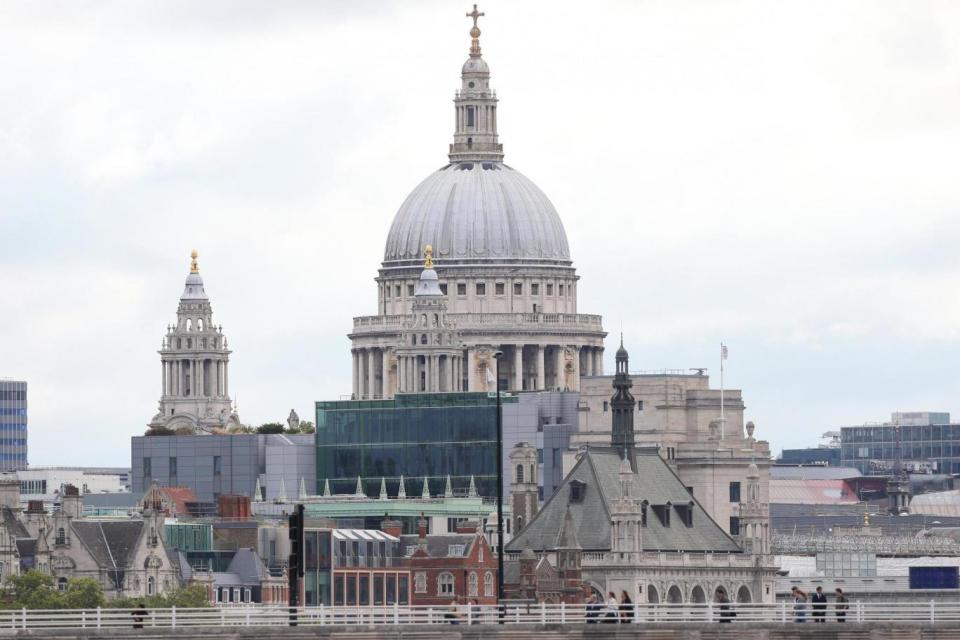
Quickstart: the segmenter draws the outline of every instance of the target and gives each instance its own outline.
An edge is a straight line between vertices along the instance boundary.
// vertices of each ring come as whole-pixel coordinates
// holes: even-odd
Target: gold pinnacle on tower
[[[433,269],[433,249],[431,244],[427,244],[425,248],[425,258],[424,269]]]
[[[198,273],[198,262],[197,264],[198,253],[196,249],[191,251],[191,266],[190,273],[194,274]]]
[[[470,31],[472,42],[470,52],[471,56],[479,56],[481,52],[479,43],[479,39],[481,32],[477,25],[478,18],[484,16],[485,12],[479,12],[475,3],[472,12],[466,14],[465,16],[473,19],[473,26]]]

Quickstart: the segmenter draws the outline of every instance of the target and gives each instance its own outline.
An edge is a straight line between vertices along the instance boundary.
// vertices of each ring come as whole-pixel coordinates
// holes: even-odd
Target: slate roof
[[[570,517],[574,526],[573,533],[584,551],[606,551],[610,549],[610,504],[621,495],[619,477],[621,453],[613,447],[587,449],[560,487],[531,521],[506,547],[506,551],[517,552],[528,548],[538,551],[555,549],[559,533],[569,506]],[[635,449],[635,467],[637,471],[633,480],[633,497],[647,501],[650,506],[667,504],[682,505],[693,503],[693,527],[685,526],[676,510],[671,514],[669,527],[663,525],[652,509],[648,508],[647,526],[642,530],[643,550],[740,552],[738,545],[707,513],[688,491],[680,479],[654,449]],[[573,480],[585,484],[583,501],[569,502],[569,485]]]
[[[461,534],[435,534],[426,536],[428,555],[433,558],[464,557],[468,556],[475,541],[477,536],[473,533],[465,533]],[[417,534],[401,535],[401,551],[405,552],[406,548],[410,546],[415,546],[419,544],[419,538]],[[464,550],[462,556],[449,556],[449,549],[451,545],[463,545]]]
[[[126,567],[134,552],[142,531],[144,524],[143,520],[120,521],[81,521],[72,521],[72,530],[75,536],[91,554],[99,566],[109,569]]]
[[[267,576],[267,571],[260,557],[251,548],[239,548],[234,555],[227,568],[227,573],[236,575],[243,584],[250,585],[259,585],[262,579]]]
[[[9,507],[2,507],[0,510],[0,518],[2,518],[3,524],[12,537],[17,538],[27,538],[31,537],[28,531]]]
[[[19,556],[22,558],[35,556],[37,540],[36,539],[24,538],[15,540]]]

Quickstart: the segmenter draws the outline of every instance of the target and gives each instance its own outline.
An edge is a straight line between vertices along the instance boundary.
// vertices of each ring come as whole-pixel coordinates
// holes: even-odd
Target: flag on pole
[[[727,360],[728,358],[728,351],[727,346],[722,343],[721,344],[721,359],[723,360]]]

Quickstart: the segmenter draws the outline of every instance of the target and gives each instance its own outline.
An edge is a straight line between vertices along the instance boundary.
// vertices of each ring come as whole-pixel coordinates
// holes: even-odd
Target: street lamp
[[[496,428],[497,432],[496,441],[497,483],[497,545],[498,567],[498,605],[504,598],[504,528],[502,503],[503,505],[503,436],[502,413],[500,382],[500,362],[503,355],[503,351],[497,351],[493,355],[496,361]]]

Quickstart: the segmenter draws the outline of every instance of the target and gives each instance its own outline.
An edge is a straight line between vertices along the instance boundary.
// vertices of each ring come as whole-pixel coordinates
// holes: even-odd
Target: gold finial
[[[480,51],[479,39],[481,32],[477,24],[478,18],[484,16],[485,12],[479,12],[475,3],[472,12],[466,14],[466,16],[473,19],[473,26],[470,31],[472,42],[470,52],[471,56],[480,56]]]
[[[191,251],[191,268],[190,272],[194,274],[198,273],[198,262],[197,264],[198,253],[196,249]]]
[[[433,269],[433,250],[432,245],[428,244],[425,248],[425,255],[426,257],[424,265],[425,269]]]

